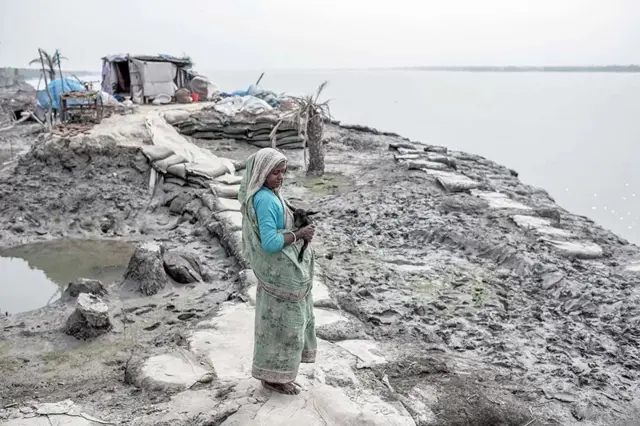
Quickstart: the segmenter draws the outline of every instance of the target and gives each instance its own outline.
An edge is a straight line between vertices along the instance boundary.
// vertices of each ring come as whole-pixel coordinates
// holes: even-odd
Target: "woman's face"
[[[282,186],[286,169],[286,163],[282,162],[272,170],[270,174],[267,176],[265,184],[269,189],[276,190]]]

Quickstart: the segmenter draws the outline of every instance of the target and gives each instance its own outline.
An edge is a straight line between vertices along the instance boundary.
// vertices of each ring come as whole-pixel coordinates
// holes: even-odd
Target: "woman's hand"
[[[311,242],[313,238],[315,231],[315,227],[314,225],[310,225],[299,229],[296,233],[296,237],[297,239],[301,239],[308,242]]]

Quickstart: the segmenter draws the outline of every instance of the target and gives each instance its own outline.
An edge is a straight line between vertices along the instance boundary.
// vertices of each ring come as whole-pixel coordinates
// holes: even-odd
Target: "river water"
[[[584,215],[633,242],[640,244],[640,167],[635,166],[640,156],[640,74],[590,73],[490,73],[371,70],[267,71],[260,85],[277,92],[300,94],[311,92],[324,80],[330,81],[324,96],[330,98],[334,117],[345,122],[370,125],[378,128],[397,132],[410,138],[482,155],[518,171],[522,181],[547,189],[560,205],[575,213]],[[243,89],[258,79],[259,71],[211,71],[206,74],[224,91]],[[99,76],[92,76],[87,80],[99,80]]]

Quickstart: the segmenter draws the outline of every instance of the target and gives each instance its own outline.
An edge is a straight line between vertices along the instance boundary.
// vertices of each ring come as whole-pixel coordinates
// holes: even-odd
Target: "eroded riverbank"
[[[397,162],[388,144],[406,144],[402,138],[331,126],[326,131],[328,175],[323,179],[302,177],[302,152],[286,151],[293,165],[285,191],[290,198],[321,210],[315,247],[322,269],[314,289],[322,355],[318,363],[301,371],[300,379],[306,390],[300,398],[287,398],[264,391],[249,376],[252,328],[252,283],[237,255],[236,222],[214,215],[237,207],[206,196],[212,191],[167,182],[149,191],[151,166],[142,151],[162,138],[181,141],[163,125],[149,129],[136,117],[113,117],[119,126],[104,125],[92,135],[64,139],[41,136],[1,181],[0,245],[5,248],[38,241],[66,238],[109,238],[160,242],[166,250],[187,249],[198,254],[208,271],[206,281],[185,285],[172,283],[151,297],[132,293],[115,282],[104,282],[114,331],[84,343],[60,331],[76,302],[64,299],[43,309],[1,319],[0,360],[5,378],[0,386],[0,413],[11,425],[22,424],[42,403],[73,399],[79,410],[113,424],[279,424],[359,422],[363,424],[474,425],[577,424],[608,425],[635,420],[633,408],[637,402],[637,272],[628,266],[640,258],[639,249],[587,220],[560,209],[544,191],[522,184],[512,171],[480,157],[437,149],[447,172],[465,176],[478,184],[472,191],[448,192],[436,175]],[[571,234],[571,238],[553,230],[555,238],[593,243],[603,250],[587,258],[560,248],[522,216],[548,220],[544,225]],[[236,141],[183,141],[239,164],[257,148]]]

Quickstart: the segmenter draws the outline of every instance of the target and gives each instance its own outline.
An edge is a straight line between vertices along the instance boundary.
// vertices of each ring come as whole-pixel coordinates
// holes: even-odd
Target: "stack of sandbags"
[[[276,147],[282,149],[301,149],[303,145],[303,140],[293,122],[289,121],[280,122],[279,116],[275,113],[267,113],[258,115],[244,114],[237,114],[232,117],[227,116],[212,109],[206,109],[193,114],[189,117],[173,124],[181,133],[195,138],[215,140],[228,139],[241,140],[261,148],[272,146],[271,134],[274,128],[278,126],[276,133]]]
[[[208,161],[190,162],[181,155],[176,153],[171,149],[166,147],[154,145],[149,145],[142,149],[143,153],[147,158],[155,171],[165,176],[165,181],[175,183],[181,186],[188,185],[195,187],[209,188],[209,181],[227,174],[233,173],[223,159],[212,159]]]

